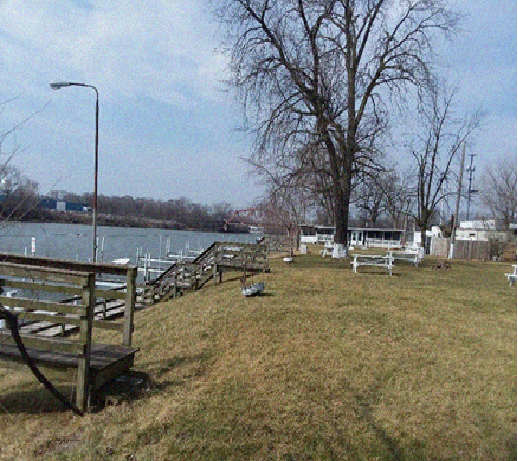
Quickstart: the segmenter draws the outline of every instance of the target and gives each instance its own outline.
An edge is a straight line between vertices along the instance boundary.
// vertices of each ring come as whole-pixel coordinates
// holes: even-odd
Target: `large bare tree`
[[[228,42],[231,46],[231,82],[243,99],[251,125],[257,130],[258,149],[254,159],[257,163],[286,166],[292,163],[291,154],[305,151],[308,156],[294,166],[302,170],[313,164],[322,166],[328,176],[336,230],[335,241],[340,249],[347,243],[351,182],[360,161],[365,169],[373,151],[373,142],[387,126],[389,101],[404,99],[410,88],[423,88],[428,85],[433,36],[437,31],[451,32],[458,21],[458,16],[447,9],[445,1],[439,0],[216,0],[220,6],[218,10],[221,20],[228,25]]]
[[[482,180],[483,189],[482,194],[482,201],[489,209],[494,219],[497,220],[503,229],[508,230],[510,224],[516,223],[517,203],[517,170],[516,163],[508,159],[505,159],[487,167],[483,175]]]
[[[421,249],[426,247],[426,230],[430,229],[433,218],[436,214],[438,205],[453,194],[447,186],[451,180],[455,178],[454,162],[459,156],[461,149],[470,138],[474,131],[479,128],[482,116],[482,111],[478,110],[473,113],[460,116],[456,115],[454,102],[458,89],[449,90],[444,83],[436,85],[435,90],[431,92],[428,104],[423,105],[418,122],[421,128],[420,133],[414,134],[409,148],[414,161],[415,172],[414,181],[414,192],[417,204],[415,211],[414,218],[421,231]]]

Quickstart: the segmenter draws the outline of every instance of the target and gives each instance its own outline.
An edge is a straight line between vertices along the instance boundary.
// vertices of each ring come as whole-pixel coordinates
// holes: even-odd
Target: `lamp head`
[[[50,83],[50,87],[54,90],[58,90],[62,88],[63,87],[71,86],[71,82],[52,82],[54,83]]]

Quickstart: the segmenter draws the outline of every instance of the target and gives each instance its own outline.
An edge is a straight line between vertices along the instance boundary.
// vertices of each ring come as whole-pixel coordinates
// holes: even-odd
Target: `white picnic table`
[[[513,269],[513,272],[511,273],[506,273],[505,275],[509,281],[510,282],[510,286],[512,286],[516,283],[517,277],[517,265],[512,265]]]
[[[351,263],[353,266],[353,270],[356,274],[358,267],[363,266],[376,266],[385,268],[390,275],[392,275],[392,271],[394,259],[392,255],[389,254],[385,255],[376,255],[358,254],[354,254]]]
[[[419,252],[411,251],[391,251],[387,253],[392,256],[394,260],[406,261],[411,263],[415,266],[418,267],[419,263],[420,262],[422,258],[420,256]]]

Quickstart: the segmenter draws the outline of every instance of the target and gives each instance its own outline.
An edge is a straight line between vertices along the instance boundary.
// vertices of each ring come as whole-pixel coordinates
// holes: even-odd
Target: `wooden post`
[[[131,347],[131,340],[133,329],[135,305],[136,301],[136,285],[137,267],[129,268],[127,272],[125,304],[124,315],[123,338],[123,345],[127,347]]]
[[[95,273],[89,273],[86,284],[83,288],[82,301],[82,305],[78,310],[80,322],[80,328],[78,344],[78,363],[77,376],[76,399],[76,404],[79,409],[84,412],[87,410],[89,398],[90,360],[92,337],[92,323],[95,304]]]

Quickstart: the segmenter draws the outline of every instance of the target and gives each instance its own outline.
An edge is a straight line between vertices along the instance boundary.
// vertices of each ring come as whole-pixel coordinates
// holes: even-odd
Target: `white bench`
[[[331,256],[333,255],[334,247],[334,243],[332,242],[326,242],[322,251],[322,255],[323,257],[327,256]]]
[[[512,265],[514,272],[510,273],[506,273],[505,275],[509,281],[510,282],[510,286],[512,286],[516,283],[517,279],[517,265]]]
[[[353,270],[356,274],[358,267],[363,266],[376,266],[385,268],[390,275],[392,275],[392,271],[394,259],[390,254],[386,255],[370,255],[356,254],[351,256],[353,257],[353,261],[350,262],[353,266]]]
[[[415,266],[418,267],[419,263],[421,259],[419,252],[392,252],[392,251],[388,253],[388,254],[393,257],[394,261],[398,260],[401,261],[406,261],[411,263]]]

